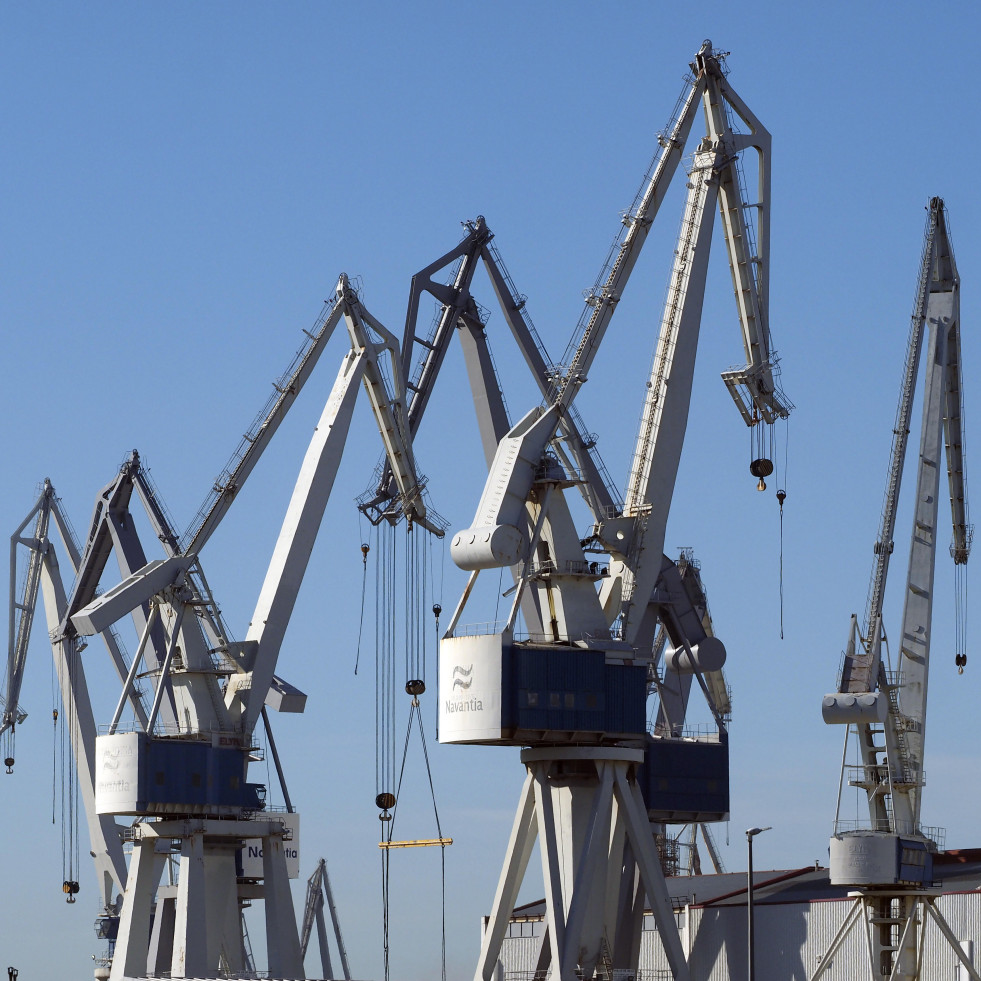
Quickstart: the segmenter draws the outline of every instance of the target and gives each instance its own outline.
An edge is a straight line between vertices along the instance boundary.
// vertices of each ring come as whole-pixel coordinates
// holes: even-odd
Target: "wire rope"
[[[966,564],[955,564],[954,568],[955,618],[955,638],[954,642],[955,654],[955,663],[958,669],[958,673],[962,674],[967,662],[967,570]]]
[[[363,568],[361,600],[358,637],[356,653],[356,661],[354,670],[354,674],[358,675],[358,670],[363,632],[367,579],[367,561],[370,550],[370,545],[364,540],[361,545]]]
[[[424,610],[436,580],[431,538],[419,528],[407,526],[404,554],[398,557],[394,526],[390,526],[380,533],[376,596],[376,803],[383,810],[379,817],[385,824],[383,843],[391,846],[409,754],[413,726],[418,722],[419,734],[441,850],[441,950],[442,980],[446,978],[446,882],[445,850],[419,696],[425,691],[428,632]],[[412,697],[397,778],[395,768],[395,725],[396,715],[394,670],[396,638],[400,632],[404,647],[405,691]],[[384,847],[382,857],[383,950],[385,981],[389,981],[391,964],[391,847]],[[441,604],[437,601],[432,604],[438,645]],[[397,569],[399,557],[402,562],[401,575]],[[398,585],[402,585],[403,595],[399,595]]]
[[[388,812],[398,799],[391,794],[394,774],[394,659],[396,621],[395,586],[396,541],[393,526],[378,530],[376,537],[380,557],[376,564],[375,612],[376,684],[376,804],[382,811],[378,818],[383,822],[382,838],[391,842],[392,820]],[[383,952],[385,981],[390,979],[390,894],[389,849],[383,848],[381,859],[381,882],[383,911]]]
[[[414,720],[417,720],[420,739],[431,797],[438,839],[440,840],[441,865],[441,980],[446,981],[446,905],[445,901],[446,889],[445,845],[439,816],[431,767],[420,704],[418,698],[414,696],[412,700],[403,748],[403,752],[396,792],[396,803],[393,809],[390,829],[393,834],[398,805],[401,799],[401,789],[405,772],[412,729]]]

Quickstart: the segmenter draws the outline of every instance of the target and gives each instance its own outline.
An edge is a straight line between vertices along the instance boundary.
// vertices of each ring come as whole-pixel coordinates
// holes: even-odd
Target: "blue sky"
[[[731,825],[717,829],[729,869],[744,868],[744,828],[773,824],[755,848],[758,866],[794,867],[825,859],[838,778],[841,734],[820,722],[820,697],[833,687],[850,614],[864,609],[927,201],[945,197],[961,276],[968,452],[978,411],[975,393],[981,215],[972,173],[980,139],[967,62],[980,19],[972,3],[892,4],[435,3],[126,4],[0,6],[0,172],[3,176],[0,313],[5,364],[0,520],[12,531],[31,507],[38,481],[51,476],[77,529],[85,527],[95,494],[134,446],[145,457],[179,527],[187,523],[343,271],[360,278],[367,308],[400,335],[410,276],[459,241],[461,221],[483,213],[549,351],[557,358],[573,331],[582,302],[640,182],[693,54],[706,36],[729,52],[730,81],[774,135],[771,326],[795,412],[790,423],[784,534],[784,641],[779,636],[777,503],[748,476],[749,440],[717,374],[743,357],[720,243],[711,261],[692,411],[665,547],[692,546],[701,563],[733,693]],[[361,537],[352,499],[365,488],[381,446],[361,406],[280,663],[281,673],[310,694],[306,715],[277,719],[276,734],[303,823],[303,875],[327,856],[355,976],[380,977],[380,886],[374,784],[374,673],[353,674],[361,593]],[[0,958],[38,979],[88,971],[95,888],[86,866],[77,905],[62,902],[60,830],[51,826],[50,658],[38,623],[23,698],[32,715],[18,734],[16,774],[0,776],[0,827],[3,831]],[[442,827],[456,842],[446,854],[449,976],[471,973],[523,776],[516,749],[432,748]],[[339,337],[202,560],[234,632],[243,637],[304,449],[345,348]],[[625,481],[681,208],[678,192],[666,203],[578,404],[619,484]],[[950,562],[940,555],[923,821],[948,827],[948,847],[981,846],[972,817],[981,804],[970,732],[981,661],[955,675]],[[469,524],[485,474],[458,351],[449,356],[418,447],[436,508],[457,528]],[[425,851],[393,857],[393,973],[410,981],[432,976],[439,964],[439,855]],[[498,313],[488,330],[514,416],[536,401]],[[419,760],[406,795],[406,835],[431,836]],[[900,517],[886,628],[897,631],[909,514]],[[463,581],[447,558],[442,605],[452,607]],[[118,690],[107,677],[99,696],[112,704]],[[489,284],[479,282],[477,298],[492,308]]]

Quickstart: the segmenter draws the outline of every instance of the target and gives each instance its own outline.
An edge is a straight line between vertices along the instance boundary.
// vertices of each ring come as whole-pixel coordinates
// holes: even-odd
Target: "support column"
[[[244,954],[235,862],[237,842],[233,844],[223,841],[213,842],[205,839],[206,893],[207,906],[212,915],[208,938],[208,961],[213,971],[217,967],[228,974],[238,974],[244,972]]]
[[[191,833],[181,840],[181,848],[171,973],[171,978],[203,978],[218,965],[209,963],[209,946],[216,948],[217,944],[213,942],[209,944],[210,923],[208,913],[203,833]]]
[[[505,859],[489,919],[483,935],[475,981],[492,981],[504,936],[506,932],[538,833],[538,828],[532,772],[529,767],[525,780],[506,852]]]
[[[297,927],[287,871],[283,839],[281,834],[269,834],[262,837],[265,912],[268,967],[270,977],[280,979],[302,979],[304,975]]]
[[[122,907],[117,941],[109,981],[122,981],[125,977],[138,978],[146,976],[152,904],[162,866],[155,858],[155,838],[145,838],[135,842]]]

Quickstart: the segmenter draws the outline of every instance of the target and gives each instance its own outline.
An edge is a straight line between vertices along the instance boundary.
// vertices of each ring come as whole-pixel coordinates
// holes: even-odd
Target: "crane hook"
[[[772,461],[764,457],[760,457],[751,461],[750,468],[751,475],[758,477],[759,481],[757,485],[757,490],[761,492],[766,490],[766,484],[764,478],[771,475],[774,469]]]
[[[363,563],[366,567],[367,557],[370,550],[370,546],[366,543],[362,543],[361,548],[363,559]]]
[[[963,674],[967,661],[967,655],[964,653],[960,653],[955,656],[955,663],[958,668],[958,674]]]
[[[378,793],[375,799],[375,805],[383,811],[379,816],[379,820],[384,822],[392,819],[391,815],[387,812],[396,805],[396,796],[388,792]]]

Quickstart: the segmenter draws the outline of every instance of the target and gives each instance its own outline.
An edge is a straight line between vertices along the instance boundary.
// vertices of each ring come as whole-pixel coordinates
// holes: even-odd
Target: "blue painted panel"
[[[194,811],[215,807],[231,807],[258,810],[263,808],[264,786],[245,782],[246,753],[238,747],[215,747],[207,743],[182,739],[155,739],[145,741],[145,763],[141,768],[141,795],[147,811],[152,812],[161,806],[172,812],[185,807]]]
[[[898,880],[904,883],[918,884],[931,883],[933,879],[933,855],[928,851],[926,843],[922,840],[901,838],[897,840],[899,873]]]
[[[689,741],[648,738],[641,782],[643,796],[655,819],[664,821],[723,820],[729,813],[729,766],[727,738],[723,735],[719,742]]]
[[[505,730],[542,730],[554,732],[641,735],[646,731],[646,667],[607,663],[604,652],[557,647],[550,648],[515,645],[506,653],[505,660],[514,683],[503,685],[502,723]]]

